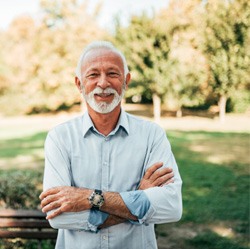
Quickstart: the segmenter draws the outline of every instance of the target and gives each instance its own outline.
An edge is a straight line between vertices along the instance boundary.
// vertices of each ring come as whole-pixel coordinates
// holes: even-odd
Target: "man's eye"
[[[119,77],[119,74],[115,72],[110,72],[107,74],[111,77]]]
[[[98,76],[98,74],[97,73],[93,73],[88,75],[87,74],[87,78],[94,78]]]

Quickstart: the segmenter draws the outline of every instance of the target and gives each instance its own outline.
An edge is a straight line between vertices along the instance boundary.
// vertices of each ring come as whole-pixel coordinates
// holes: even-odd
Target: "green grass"
[[[208,132],[201,131],[193,132],[168,131],[167,134],[177,161],[183,181],[183,218],[179,223],[173,224],[169,224],[157,225],[157,234],[163,246],[170,243],[173,244],[173,248],[184,249],[244,249],[249,248],[249,196],[250,136],[248,133],[230,133]],[[33,178],[37,179],[32,186],[41,189],[41,185],[43,166],[43,146],[46,135],[46,132],[39,132],[14,139],[5,138],[0,141],[0,179],[4,178],[12,179],[17,184],[8,184],[12,181],[1,181],[0,188],[5,189],[2,193],[8,191],[15,196],[18,192],[11,189],[12,185],[25,193],[25,188],[21,187],[23,180],[32,183]],[[31,204],[25,202],[25,206]],[[22,175],[18,175],[17,170]]]
[[[0,143],[0,157],[3,158],[12,158],[17,156],[20,155],[35,154],[36,149],[42,149],[44,141],[46,134],[45,132],[41,132],[36,134],[25,137],[13,139],[9,139],[3,140]]]
[[[249,247],[249,194],[250,186],[249,182],[250,150],[250,134],[240,133],[194,132],[186,132],[172,131],[167,133],[178,164],[183,181],[183,217],[180,225],[192,224],[188,227],[197,235],[187,239],[188,243],[182,248],[198,248],[227,249],[229,248],[240,249]],[[167,225],[162,225],[158,230],[167,230]],[[225,231],[230,231],[230,233],[225,235]]]
[[[43,152],[44,141],[46,136],[46,132],[40,132],[34,134],[16,138],[4,139],[0,139],[0,168],[4,169],[6,168],[10,169],[17,168],[35,168],[43,166],[43,161],[44,157]]]

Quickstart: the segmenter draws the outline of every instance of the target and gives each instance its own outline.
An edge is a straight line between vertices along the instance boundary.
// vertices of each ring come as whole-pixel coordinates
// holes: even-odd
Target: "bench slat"
[[[30,239],[53,239],[53,240],[57,238],[57,230],[53,230],[50,226],[49,222],[45,219],[46,215],[38,210],[20,210],[4,209],[0,209],[0,228],[2,228],[0,231],[0,238],[11,239],[15,238]],[[18,227],[19,229],[14,230]]]
[[[0,231],[0,238],[12,239],[15,238],[32,239],[56,239],[57,237],[57,232],[55,231],[50,231],[52,232],[46,231],[41,232],[39,231]]]
[[[40,211],[38,210],[18,210],[4,209],[0,209],[0,218],[34,218],[41,219],[45,218],[46,215]]]
[[[28,220],[24,220],[6,219],[1,219],[0,217],[0,227],[3,228],[38,228],[52,228],[47,220],[41,220],[37,221],[33,220],[33,221]]]

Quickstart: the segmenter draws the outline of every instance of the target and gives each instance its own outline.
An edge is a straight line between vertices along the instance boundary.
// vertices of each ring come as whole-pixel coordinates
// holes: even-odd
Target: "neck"
[[[121,106],[119,104],[112,112],[105,114],[97,113],[87,105],[88,109],[89,116],[90,116],[95,127],[100,133],[106,136],[115,128],[119,119],[120,114],[121,110]]]

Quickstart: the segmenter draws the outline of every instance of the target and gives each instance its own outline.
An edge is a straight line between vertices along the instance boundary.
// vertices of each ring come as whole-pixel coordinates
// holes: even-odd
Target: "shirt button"
[[[107,137],[106,136],[105,141],[108,141],[110,139]]]
[[[102,238],[103,240],[107,240],[107,236],[105,235],[103,235]]]

